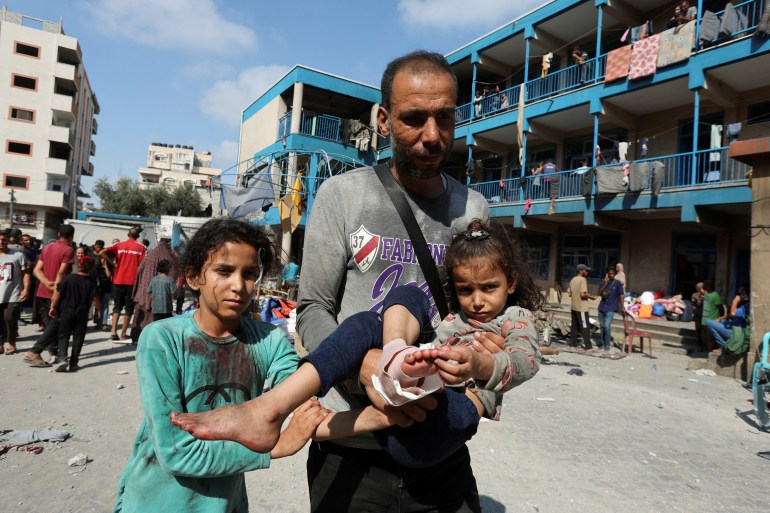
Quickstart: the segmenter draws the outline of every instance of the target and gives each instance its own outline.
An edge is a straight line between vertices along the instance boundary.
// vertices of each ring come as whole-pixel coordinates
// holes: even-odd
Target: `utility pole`
[[[15,191],[11,189],[10,194],[10,229],[14,229],[14,213],[15,195]]]

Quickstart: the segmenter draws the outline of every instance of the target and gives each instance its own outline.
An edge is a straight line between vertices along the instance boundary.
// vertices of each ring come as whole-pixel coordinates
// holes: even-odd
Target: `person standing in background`
[[[292,256],[290,260],[283,268],[280,277],[282,289],[288,291],[288,299],[295,302],[297,298],[298,278],[300,267],[296,261],[296,257]]]
[[[0,354],[6,354],[11,355],[16,353],[16,342],[18,334],[18,324],[21,303],[25,301],[29,295],[30,281],[28,270],[28,263],[26,257],[22,251],[9,250],[10,230],[2,230],[0,234]]]
[[[592,351],[593,348],[590,336],[589,305],[588,300],[595,300],[597,297],[588,293],[586,277],[592,269],[584,264],[578,264],[576,268],[577,272],[576,276],[570,281],[568,293],[571,298],[571,310],[572,318],[570,338],[570,346],[574,348],[578,348],[577,338],[579,329],[583,340],[583,347],[585,351]]]

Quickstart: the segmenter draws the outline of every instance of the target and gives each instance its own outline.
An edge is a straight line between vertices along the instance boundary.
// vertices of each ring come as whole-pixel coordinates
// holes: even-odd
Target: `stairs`
[[[676,352],[682,354],[687,354],[697,349],[697,337],[694,322],[659,321],[636,318],[637,329],[651,334],[653,345],[653,351],[659,350]],[[549,304],[547,308],[547,313],[554,313],[554,318],[563,321],[568,328],[571,323],[571,310],[569,305]],[[612,330],[613,340],[616,345],[622,344],[624,337],[624,327],[621,313],[616,313],[613,319]],[[598,328],[598,311],[593,308],[589,310],[589,318],[595,320]],[[598,329],[594,333],[592,339],[595,342],[599,340]],[[633,343],[638,349],[638,341]]]

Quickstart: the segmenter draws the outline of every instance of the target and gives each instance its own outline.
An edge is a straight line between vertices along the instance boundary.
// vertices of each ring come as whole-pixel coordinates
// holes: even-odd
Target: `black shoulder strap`
[[[446,317],[449,313],[446,297],[438,272],[437,268],[428,248],[427,243],[403,192],[395,181],[387,164],[377,164],[374,169],[400,216],[410,238],[419,263],[428,284],[436,306],[442,319]]]

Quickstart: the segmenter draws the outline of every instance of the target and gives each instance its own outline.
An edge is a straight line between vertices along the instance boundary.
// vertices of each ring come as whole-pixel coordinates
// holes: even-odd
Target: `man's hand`
[[[48,313],[49,317],[53,317],[51,318],[57,317],[57,312],[55,308],[53,307],[51,307]]]
[[[421,422],[425,420],[426,416],[426,411],[435,409],[438,403],[436,399],[429,395],[417,400],[398,407],[388,405],[373,386],[371,376],[379,373],[379,360],[383,351],[374,349],[368,352],[363,361],[359,375],[359,379],[364,388],[369,399],[374,407],[382,412],[392,420],[393,424],[402,427],[407,427],[416,422]]]
[[[27,290],[23,290],[20,294],[19,299],[20,302],[23,302],[27,300],[28,296],[28,292]]]

